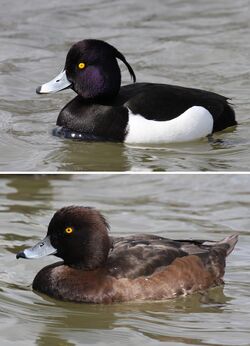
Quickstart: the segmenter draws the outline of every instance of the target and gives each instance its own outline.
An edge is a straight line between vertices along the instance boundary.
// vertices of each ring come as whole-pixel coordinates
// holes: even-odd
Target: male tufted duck
[[[49,224],[46,237],[34,246],[18,253],[16,258],[38,258],[53,254],[63,259],[63,261],[44,267],[36,276],[33,282],[33,289],[56,299],[67,301],[91,303],[108,303],[141,300],[155,300],[166,299],[188,294],[222,284],[226,257],[232,252],[237,241],[237,235],[229,236],[221,241],[189,240],[173,240],[154,235],[142,234],[125,237],[112,237],[108,235],[109,226],[104,217],[96,210],[88,207],[70,206],[61,209],[55,213]]]
[[[70,49],[67,55],[64,69],[59,75],[49,82],[37,88],[37,94],[56,92],[71,87],[78,95],[63,108],[58,116],[57,123],[60,127],[55,130],[54,134],[65,137],[86,140],[101,140],[134,143],[183,142],[198,139],[237,124],[234,111],[224,96],[208,91],[172,85],[148,83],[136,83],[135,73],[123,55],[115,47],[101,40],[88,39],[76,43]],[[134,83],[121,87],[121,73],[116,59],[120,59],[127,67]]]

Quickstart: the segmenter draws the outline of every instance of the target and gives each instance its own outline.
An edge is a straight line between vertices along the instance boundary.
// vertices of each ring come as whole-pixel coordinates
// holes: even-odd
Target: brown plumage
[[[51,248],[56,251],[55,255],[61,257],[64,261],[43,268],[34,279],[33,289],[60,300],[91,303],[108,303],[141,300],[154,300],[167,299],[204,290],[223,283],[226,256],[232,251],[237,241],[237,235],[230,236],[218,242],[199,240],[173,240],[153,235],[144,234],[117,238],[108,236],[108,224],[100,213],[94,209],[81,207],[68,207],[60,210],[53,217],[50,223],[47,236],[42,244],[49,240]],[[35,246],[17,254],[17,258],[38,257],[39,250]],[[68,235],[65,230],[71,228],[72,232]]]

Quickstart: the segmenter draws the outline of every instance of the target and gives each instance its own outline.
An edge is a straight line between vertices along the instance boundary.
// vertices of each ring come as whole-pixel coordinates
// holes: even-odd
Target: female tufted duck
[[[63,259],[63,261],[44,267],[36,276],[33,282],[33,289],[54,298],[66,301],[93,303],[108,303],[141,300],[155,300],[166,299],[188,294],[222,284],[224,272],[226,256],[232,252],[237,241],[237,235],[229,236],[221,241],[187,240],[173,240],[153,235],[143,234],[125,237],[109,237],[108,232],[109,227],[104,217],[96,210],[91,208],[78,206],[70,206],[61,209],[55,213],[49,224],[47,236],[33,247],[18,253],[16,258],[37,258],[53,254]]]
[[[37,88],[37,94],[56,92],[71,87],[78,95],[63,108],[58,116],[57,123],[60,127],[55,130],[54,134],[65,137],[86,140],[97,140],[118,141],[132,143],[183,142],[198,139],[236,124],[234,111],[227,101],[227,97],[208,91],[171,85],[147,83],[135,83],[136,78],[133,70],[123,55],[116,48],[105,42],[100,40],[87,39],[76,43],[70,49],[67,55],[64,69],[59,75],[49,82]],[[126,65],[135,84],[126,85],[121,87],[121,73],[116,59],[119,59]]]

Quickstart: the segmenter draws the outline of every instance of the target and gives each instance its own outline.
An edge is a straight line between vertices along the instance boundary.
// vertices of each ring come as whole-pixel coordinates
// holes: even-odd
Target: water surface
[[[0,178],[0,325],[1,345],[76,345],[88,344],[109,345],[169,345],[173,346],[196,345],[249,345],[250,305],[250,271],[249,266],[250,234],[249,230],[250,186],[250,177],[241,175],[220,176],[216,175],[173,175],[169,176],[137,175],[82,175],[40,176],[8,176]],[[15,260],[15,254],[20,250],[33,244],[45,235],[47,225],[52,215],[58,208],[71,204],[78,204],[95,207],[101,210],[111,224],[111,233],[116,236],[145,232],[175,238],[197,238],[218,240],[235,232],[240,233],[240,240],[234,252],[228,257],[224,288],[220,287],[209,290],[207,294],[195,294],[188,297],[159,302],[116,304],[108,306],[63,303],[32,292],[31,283],[36,273],[47,264],[57,261],[55,257],[46,258],[38,260]]]
[[[64,0],[38,1],[27,0],[13,1],[1,0],[0,27],[0,82],[1,86],[0,95],[0,171],[179,171],[186,170],[201,171],[241,171],[250,169],[249,150],[250,139],[249,102],[249,26],[250,16],[248,0],[194,1],[179,0],[169,1],[76,0],[72,2]],[[106,40],[124,53],[136,72],[138,82],[159,82],[201,88],[217,92],[232,98],[239,123],[239,127],[214,135],[215,142],[210,142],[206,139],[190,143],[174,145],[127,145],[111,143],[82,143],[53,137],[51,133],[60,109],[75,95],[73,91],[67,91],[54,95],[39,96],[35,94],[36,87],[52,78],[62,69],[67,51],[72,43],[85,38],[96,38]],[[129,75],[125,67],[121,65],[123,73],[123,84],[130,83]]]

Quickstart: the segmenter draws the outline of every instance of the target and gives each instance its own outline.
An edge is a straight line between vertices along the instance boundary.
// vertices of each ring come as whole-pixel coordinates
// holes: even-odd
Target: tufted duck
[[[88,39],[76,43],[70,49],[67,55],[64,69],[59,75],[49,82],[37,88],[37,94],[52,93],[71,87],[78,95],[67,104],[61,111],[57,120],[59,128],[55,129],[54,134],[65,137],[86,140],[116,141],[134,143],[182,142],[198,139],[237,124],[234,111],[224,96],[208,91],[172,85],[148,83],[135,83],[136,79],[135,73],[122,53],[111,45],[101,40]],[[134,83],[121,87],[121,73],[116,59],[121,60],[127,67]]]
[[[90,303],[107,303],[142,300],[155,300],[166,299],[188,294],[222,284],[226,257],[232,252],[237,241],[237,235],[232,235],[220,241],[190,240],[173,240],[154,235],[145,234],[123,237],[110,237],[108,233],[109,227],[104,217],[96,210],[88,207],[70,206],[61,209],[55,213],[49,224],[46,237],[34,246],[18,253],[16,258],[38,258],[52,254],[63,259],[63,261],[44,267],[36,276],[33,282],[33,289],[56,299],[67,301]]]

